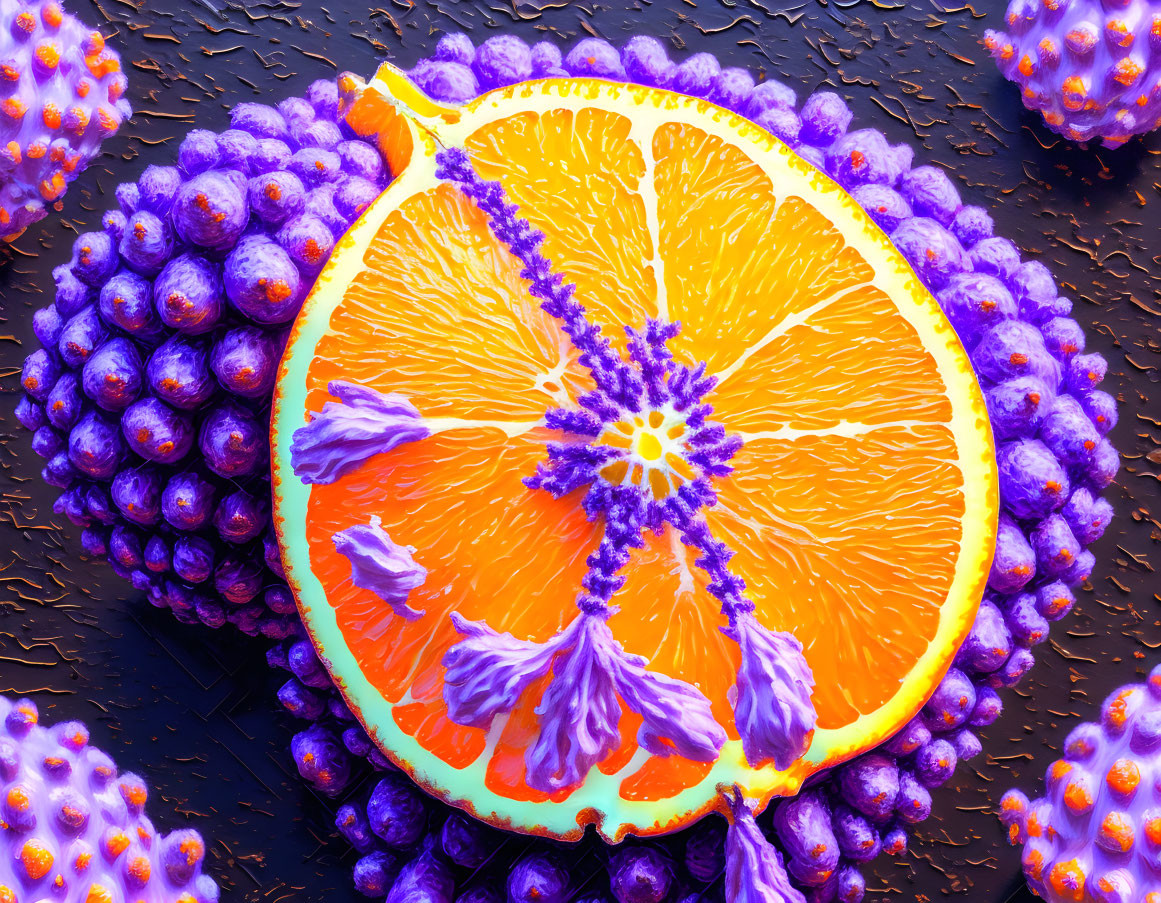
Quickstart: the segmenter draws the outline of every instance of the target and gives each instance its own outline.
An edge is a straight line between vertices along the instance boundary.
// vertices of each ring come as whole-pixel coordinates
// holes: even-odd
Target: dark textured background
[[[38,481],[39,463],[11,415],[22,357],[33,347],[30,312],[50,299],[52,267],[67,259],[74,233],[95,227],[117,181],[135,178],[149,162],[171,162],[182,135],[194,125],[222,130],[231,104],[247,100],[275,101],[340,68],[369,74],[384,55],[410,66],[446,30],[468,29],[477,41],[502,31],[569,42],[590,33],[618,41],[639,30],[667,39],[675,53],[709,49],[723,61],[783,77],[801,92],[828,85],[849,99],[859,125],[875,125],[950,171],[968,201],[991,208],[1000,232],[1052,267],[1089,335],[1089,347],[1110,357],[1108,387],[1123,403],[1116,439],[1125,465],[1110,493],[1119,516],[1097,549],[1098,566],[1073,615],[1057,625],[1029,680],[1005,697],[1007,713],[984,737],[985,752],[936,795],[934,810],[902,863],[882,858],[869,876],[869,900],[935,900],[952,895],[979,903],[1031,899],[1020,878],[1018,851],[1008,847],[990,809],[1013,782],[1032,792],[1076,716],[1092,718],[1106,693],[1161,661],[1161,586],[1151,564],[1161,532],[1161,406],[1153,401],[1161,375],[1161,196],[1161,141],[1156,135],[1113,152],[1067,146],[1024,111],[976,42],[986,26],[999,24],[1003,0],[943,8],[936,1],[804,0],[788,5],[754,0],[657,0],[653,2],[568,2],[387,0],[378,8],[314,0],[72,0],[69,10],[104,30],[127,64],[135,116],[69,192],[62,208],[0,255],[0,564],[0,690],[34,697],[46,719],[83,718],[124,769],[139,769],[154,790],[150,813],[162,829],[192,823],[209,839],[208,869],[233,900],[345,901],[357,898],[348,881],[353,855],[331,827],[331,804],[312,796],[295,774],[286,748],[294,726],[273,698],[281,679],[265,668],[262,643],[234,633],[187,627],[150,608],[105,566],[82,560],[77,530],[51,513],[52,491]]]

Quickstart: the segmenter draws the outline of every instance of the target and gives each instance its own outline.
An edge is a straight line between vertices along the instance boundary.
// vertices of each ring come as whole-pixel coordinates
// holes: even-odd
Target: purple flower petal
[[[412,620],[421,617],[425,612],[415,610],[406,604],[409,592],[424,583],[428,572],[411,557],[415,547],[398,545],[380,528],[381,518],[372,515],[369,526],[357,525],[335,533],[332,538],[337,551],[351,561],[352,571],[351,581],[357,586],[371,591],[388,604],[397,615]]]
[[[448,717],[457,724],[487,728],[497,715],[511,711],[529,684],[547,673],[557,652],[567,645],[572,645],[571,629],[544,644],[520,640],[508,633],[498,633],[482,622],[470,621],[453,612],[451,617],[456,630],[465,637],[450,648],[444,656],[445,677],[444,696],[448,709]]]
[[[739,790],[735,789],[728,799],[732,817],[726,840],[726,898],[733,903],[807,903],[804,895],[791,885],[780,855],[773,845],[763,835]]]
[[[815,680],[803,656],[801,643],[791,634],[768,630],[754,618],[751,611],[738,614],[731,626],[722,629],[725,634],[738,643],[742,654],[737,676],[737,699],[734,706],[735,720],[748,762],[755,767],[771,759],[779,770],[786,769],[809,749],[817,716],[810,698]]]
[[[419,412],[408,399],[396,393],[381,393],[374,389],[343,381],[333,381],[327,388],[339,401],[328,401],[309,423],[295,431],[291,445],[291,467],[304,483],[332,483],[374,455],[389,451],[404,443],[425,438],[430,434]]]

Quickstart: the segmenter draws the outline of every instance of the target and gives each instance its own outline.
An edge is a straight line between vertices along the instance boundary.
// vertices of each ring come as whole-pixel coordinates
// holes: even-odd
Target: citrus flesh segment
[[[466,147],[484,178],[499,178],[524,217],[546,234],[543,251],[578,287],[577,298],[611,337],[656,315],[683,322],[674,353],[689,364],[703,359],[721,383],[709,396],[715,419],[746,440],[707,517],[768,628],[795,632],[815,673],[818,727],[809,753],[785,772],[746,764],[732,719],[731,696],[739,655],[692,552],[668,529],[634,552],[609,625],[626,650],[649,659],[649,669],[689,682],[706,695],[729,740],[714,764],[651,756],[636,745],[637,716],[623,713],[620,746],[580,784],[549,795],[527,786],[523,756],[537,735],[537,705],[547,679],[531,684],[515,710],[484,729],[451,725],[442,706],[442,655],[457,638],[450,612],[541,643],[576,617],[575,598],[602,525],[585,522],[578,493],[559,501],[523,485],[557,435],[537,426],[549,406],[570,405],[591,386],[561,330],[541,312],[519,275],[521,266],[492,234],[479,211],[434,175],[432,138],[417,128],[401,138],[415,147],[407,168],[344,239],[297,322],[283,364],[274,418],[276,514],[285,561],[309,630],[352,708],[388,754],[431,791],[491,821],[527,832],[572,838],[591,821],[609,838],[673,830],[715,806],[717,785],[738,783],[759,800],[794,792],[807,776],[881,742],[915,713],[940,679],[973,620],[990,563],[997,505],[994,460],[981,395],[953,331],[907,265],[849,197],[764,132],[719,108],[669,93],[574,78],[516,86],[478,98],[440,126],[440,141]],[[338,378],[408,395],[435,434],[375,458],[330,486],[303,487],[289,469],[289,439]],[[350,568],[329,537],[372,516],[428,570],[427,581],[407,599],[424,617],[411,623],[350,581]]]

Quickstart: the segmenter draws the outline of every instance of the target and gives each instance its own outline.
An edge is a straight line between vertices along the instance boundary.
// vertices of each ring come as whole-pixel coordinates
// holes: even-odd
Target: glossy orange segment
[[[731,475],[714,483],[720,502],[706,513],[712,531],[736,553],[731,562],[765,626],[797,635],[813,673],[819,730],[841,731],[888,707],[932,645],[956,579],[965,512],[964,481],[952,402],[931,337],[909,319],[845,230],[811,203],[811,191],[787,192],[738,136],[667,119],[661,107],[640,118],[590,103],[549,103],[483,122],[462,139],[482,177],[499,180],[524,217],[545,234],[543,252],[576,287],[576,298],[621,349],[624,325],[638,327],[653,316],[682,322],[673,353],[683,363],[705,362],[720,381],[708,397],[715,419],[744,439]],[[532,682],[513,710],[489,730],[454,725],[444,706],[442,657],[457,640],[452,612],[523,640],[547,641],[576,617],[575,599],[603,528],[584,517],[581,490],[560,501],[524,485],[559,436],[540,426],[547,408],[572,406],[592,384],[558,324],[541,311],[515,259],[491,232],[482,213],[454,186],[405,174],[364,219],[378,217],[367,241],[338,249],[317,291],[339,293],[305,371],[308,412],[322,409],[332,380],[346,380],[408,397],[434,434],[368,460],[334,484],[312,486],[306,506],[310,567],[330,606],[360,673],[391,707],[391,722],[440,762],[478,774],[487,791],[510,800],[559,803],[576,788],[547,794],[526,785],[525,756],[539,734],[537,707],[551,674]],[[731,742],[738,739],[731,708],[740,653],[692,552],[668,528],[634,550],[609,623],[617,641],[654,671],[688,682],[704,693]],[[406,621],[371,592],[352,585],[350,561],[335,551],[331,536],[376,516],[393,541],[410,546],[427,579],[407,600],[425,616]],[[714,765],[643,754],[635,739],[642,719],[626,710],[620,721],[621,744],[591,772],[631,801],[666,800],[706,782]],[[385,98],[359,103],[349,124],[406,163],[430,137],[409,126]],[[968,590],[983,586],[986,562]],[[945,323],[938,342],[956,342]]]

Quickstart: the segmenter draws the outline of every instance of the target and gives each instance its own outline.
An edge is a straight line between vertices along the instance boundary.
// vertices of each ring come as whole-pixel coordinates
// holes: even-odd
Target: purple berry
[[[440,832],[440,848],[447,857],[458,866],[473,870],[480,867],[494,852],[496,841],[491,830],[481,822],[454,811],[445,821]]]
[[[160,328],[153,306],[151,287],[147,281],[131,270],[122,270],[114,275],[101,287],[98,305],[99,313],[105,322],[134,336],[145,337],[156,334]]]
[[[330,731],[317,724],[294,736],[291,742],[291,752],[301,777],[317,791],[332,798],[343,792],[350,778],[350,762],[348,754]]]
[[[890,235],[902,222],[913,215],[910,207],[902,196],[889,186],[874,183],[861,185],[853,189],[851,194],[882,230]],[[955,322],[945,304],[945,313]],[[960,332],[961,338],[966,344],[967,340]]]
[[[254,213],[266,223],[273,226],[279,225],[302,209],[305,202],[306,190],[299,178],[288,171],[275,171],[252,177],[248,184],[248,194],[249,204]]]
[[[69,319],[61,330],[58,342],[58,349],[62,362],[68,367],[75,369],[81,367],[105,340],[107,331],[95,307],[91,305],[84,308]],[[22,383],[26,391],[38,400],[37,393],[29,389],[27,383]],[[35,360],[41,351],[29,356],[26,362]],[[45,393],[52,385],[47,385],[44,389]]]
[[[1042,442],[1035,440],[1019,440],[1001,445],[996,452],[1000,480],[1001,498],[1005,506],[1015,517],[1023,519],[1039,519],[1060,508],[1069,497],[1070,485],[1067,474],[1057,459]]]
[[[80,471],[95,480],[110,480],[117,471],[125,453],[125,447],[116,421],[106,415],[91,410],[80,418],[69,434],[68,460]]]
[[[1058,621],[1070,612],[1075,602],[1075,598],[1072,592],[1066,584],[1059,581],[1054,581],[1036,590],[1036,609],[1047,621]]]
[[[918,750],[915,757],[914,766],[917,778],[922,785],[930,789],[941,786],[950,778],[957,764],[957,756],[954,748],[948,740],[943,738],[935,738]]]
[[[293,218],[283,226],[276,236],[279,244],[304,274],[315,275],[321,270],[322,266],[329,257],[334,245],[334,238],[328,226],[319,218],[308,213]],[[336,191],[333,197],[337,204],[340,192]]]
[[[716,58],[711,54],[702,52],[693,54],[677,65],[671,70],[666,87],[671,90],[699,98],[708,98],[721,72],[720,66]]]
[[[208,413],[203,421],[199,436],[199,447],[209,468],[221,477],[237,478],[253,474],[265,463],[266,449],[266,431],[249,411],[234,403],[226,401],[218,405]]]
[[[246,326],[230,330],[222,335],[214,347],[210,365],[220,384],[228,391],[241,397],[252,398],[268,396],[272,390],[281,353],[281,344],[276,337],[256,327]]]
[[[172,406],[184,410],[194,410],[210,399],[214,391],[214,380],[207,363],[205,347],[199,342],[178,335],[170,338],[155,350],[146,365],[146,378],[151,392],[160,399]]]
[[[113,338],[94,352],[84,366],[82,373],[82,387],[86,395],[100,407],[111,412],[121,411],[135,401],[140,394],[143,384],[142,361],[136,346],[128,338]]]
[[[995,438],[1000,441],[1006,441],[1035,433],[1056,401],[1055,395],[1040,377],[1027,376],[1013,378],[985,390],[985,398]]]
[[[59,430],[68,431],[81,415],[86,404],[81,385],[80,375],[75,372],[63,372],[49,392],[42,410],[49,423]]]
[[[222,250],[233,246],[240,238],[248,220],[249,210],[246,198],[233,181],[222,172],[212,171],[198,174],[181,186],[174,199],[173,222],[178,235],[189,244],[212,250]]]
[[[391,889],[399,871],[399,867],[395,858],[385,851],[375,851],[365,855],[356,861],[353,871],[353,879],[356,890],[368,897],[377,898],[384,897]]]
[[[59,337],[65,323],[54,303],[42,308],[34,312],[32,320],[33,326],[33,332],[36,338],[44,348],[54,348],[58,345]]]
[[[953,276],[938,297],[941,307],[952,323],[965,346],[970,349],[974,348],[982,336],[1002,321],[1013,320],[1018,312],[1015,299],[999,279],[982,273],[962,273]]]
[[[163,487],[163,481],[159,472],[154,468],[145,466],[120,471],[113,479],[110,491],[112,501],[126,519],[142,526],[154,526],[161,521],[161,499]]]
[[[982,241],[972,248],[969,257],[976,272],[1006,280],[1014,274],[1020,263],[1019,251],[1009,239],[994,237]]]
[[[241,313],[260,324],[274,324],[286,322],[296,316],[302,300],[303,286],[299,271],[284,250],[268,238],[260,235],[250,235],[241,240],[227,258],[224,273],[224,281],[227,295],[233,304]]]
[[[189,418],[155,398],[146,398],[133,404],[124,412],[121,423],[122,432],[131,449],[147,460],[165,464],[172,464],[182,459],[192,447],[194,438],[194,428]]]
[[[89,287],[100,288],[117,268],[117,256],[113,241],[109,235],[103,232],[89,232],[78,236],[73,245],[72,272],[75,277]]]
[[[263,577],[261,567],[249,560],[227,558],[219,563],[214,574],[214,585],[223,598],[234,605],[243,605],[253,599],[261,589]]]
[[[620,56],[614,47],[606,41],[598,38],[585,38],[574,45],[564,58],[564,69],[573,76],[617,79],[625,77]]]
[[[166,541],[159,536],[152,536],[146,543],[144,554],[145,567],[151,572],[159,574],[167,572],[171,566],[171,551]]]
[[[568,899],[569,883],[567,871],[555,856],[545,853],[532,853],[519,860],[509,873],[507,885],[509,903],[564,903]]]
[[[923,714],[927,726],[935,733],[948,731],[958,727],[964,723],[973,711],[977,700],[975,686],[965,673],[953,667],[947,673],[924,707]]]
[[[191,336],[210,331],[223,315],[223,289],[217,266],[203,257],[187,253],[176,257],[165,266],[154,284],[153,293],[154,304],[159,317],[165,325]]]
[[[989,599],[985,599],[981,604],[972,628],[960,649],[956,659],[957,666],[974,673],[989,673],[999,668],[1006,661],[1012,650],[1011,638],[1004,622],[1003,616],[995,603]]]
[[[169,225],[150,212],[139,209],[127,221],[126,229],[119,246],[121,257],[130,268],[143,276],[151,277],[159,273],[172,254],[173,248],[173,237]]]
[[[855,760],[842,768],[839,779],[844,800],[858,811],[876,823],[884,822],[895,808],[900,786],[900,775],[894,761],[886,756],[872,753]]]
[[[996,546],[988,582],[991,588],[1002,593],[1016,592],[1024,587],[1036,574],[1036,556],[1024,533],[1016,522],[1006,514],[1001,513],[998,525]]]
[[[843,855],[856,862],[866,862],[876,858],[881,850],[881,844],[878,830],[864,817],[847,806],[839,804],[834,810],[833,821],[835,835]]]
[[[467,66],[472,64],[476,52],[471,38],[464,33],[444,34],[438,42],[433,56],[437,61],[452,62]]]
[[[509,85],[528,79],[532,73],[531,53],[527,44],[515,35],[497,35],[486,40],[479,48],[471,65],[482,89],[486,90]]]
[[[162,494],[162,513],[167,522],[176,529],[186,531],[194,531],[208,524],[216,505],[215,490],[214,485],[193,471],[178,474],[170,478]]]
[[[1005,610],[1005,621],[1014,641],[1025,648],[1038,644],[1047,638],[1049,627],[1048,622],[1037,611],[1034,594],[1022,593],[1009,598]]]
[[[672,66],[664,46],[657,38],[645,35],[635,35],[622,48],[621,55],[626,73],[632,81],[650,86],[660,87],[666,83]],[[555,60],[546,60],[547,65],[540,67],[542,72],[561,67],[559,51]],[[534,47],[534,68],[538,68],[536,64],[536,48]]]
[[[193,584],[200,583],[208,579],[214,571],[215,559],[213,547],[206,540],[196,536],[180,536],[173,545],[172,568],[181,579]]]
[[[835,141],[849,126],[853,116],[848,106],[838,95],[831,92],[816,92],[807,100],[802,109],[803,128],[802,137],[806,143],[820,147],[826,147]]]
[[[934,220],[922,217],[914,217],[901,224],[891,235],[891,240],[915,269],[918,275],[930,289],[937,292],[946,287],[953,276],[968,269],[970,262],[957,240]]]
[[[27,430],[34,431],[38,429],[48,421],[44,408],[27,395],[23,395],[18,401],[15,407],[14,413],[18,422]],[[74,392],[79,401],[79,385],[74,378]],[[75,414],[79,417],[79,408]]]
[[[393,775],[382,778],[373,789],[367,804],[367,813],[371,829],[388,847],[407,848],[419,841],[425,831],[427,819],[423,798],[413,784],[402,776]]]
[[[618,903],[661,903],[668,895],[673,882],[673,871],[671,861],[655,846],[640,846],[619,850],[611,855],[608,869],[611,889]]]
[[[951,226],[952,233],[965,248],[971,248],[978,243],[991,237],[994,232],[994,223],[991,217],[984,208],[976,206],[963,206],[955,216]]]
[[[687,835],[684,858],[686,869],[695,880],[704,883],[710,883],[723,873],[725,866],[725,847],[726,827],[719,819],[705,819],[700,822]]]
[[[215,527],[224,541],[236,544],[244,543],[256,537],[265,529],[269,519],[268,504],[244,490],[237,490],[223,498],[214,512],[213,521]]]

